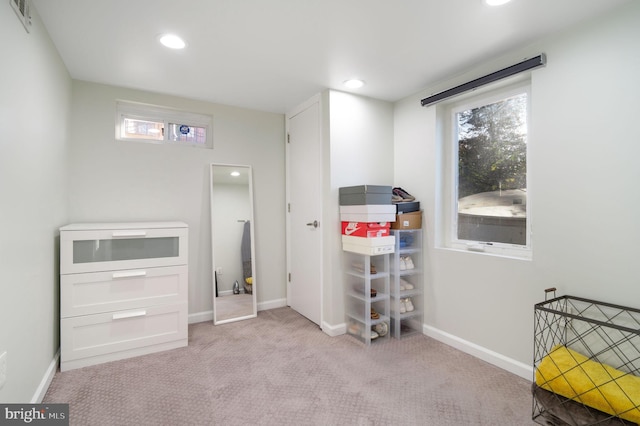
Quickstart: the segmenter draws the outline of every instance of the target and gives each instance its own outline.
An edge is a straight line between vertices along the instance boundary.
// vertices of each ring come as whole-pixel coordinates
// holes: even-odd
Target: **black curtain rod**
[[[433,104],[447,98],[472,90],[476,88],[499,80],[546,64],[546,54],[540,54],[540,55],[479,78],[428,97],[421,100],[421,106],[427,106]]]

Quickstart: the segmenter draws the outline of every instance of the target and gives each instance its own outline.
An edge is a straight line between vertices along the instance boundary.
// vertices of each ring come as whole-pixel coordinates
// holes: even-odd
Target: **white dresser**
[[[186,346],[188,342],[188,226],[181,222],[146,222],[142,223],[91,223],[71,224],[60,228],[60,261],[61,371]]]

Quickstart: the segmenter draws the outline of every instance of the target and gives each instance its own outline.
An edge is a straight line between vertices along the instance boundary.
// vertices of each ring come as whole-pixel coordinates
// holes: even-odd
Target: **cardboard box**
[[[422,211],[416,211],[418,212],[413,212],[401,214],[396,215],[396,221],[391,224],[390,229],[422,229]]]
[[[361,222],[342,222],[342,234],[345,235],[370,238],[388,236],[390,232],[390,222],[375,222],[371,223]]]
[[[392,222],[396,220],[396,215],[393,213],[386,214],[380,213],[359,214],[357,213],[343,213],[339,215],[342,222],[363,222],[367,223],[388,222]]]
[[[360,186],[343,187],[339,188],[339,205],[361,205],[376,204],[380,205],[385,204],[391,204],[392,196],[392,186],[370,185],[358,185]]]
[[[403,202],[395,203],[395,205],[396,209],[395,214],[400,214],[412,212],[420,211],[420,202],[418,201],[413,201],[411,202]]]

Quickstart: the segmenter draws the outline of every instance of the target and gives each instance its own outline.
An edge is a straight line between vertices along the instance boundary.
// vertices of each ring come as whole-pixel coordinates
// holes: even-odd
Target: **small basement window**
[[[212,117],[207,115],[192,113],[160,106],[144,104],[126,101],[117,101],[116,134],[116,140],[144,142],[160,144],[170,144],[209,148],[213,148],[212,133]]]

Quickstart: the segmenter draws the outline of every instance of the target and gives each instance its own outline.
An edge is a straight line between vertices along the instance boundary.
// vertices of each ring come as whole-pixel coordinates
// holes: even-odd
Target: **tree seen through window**
[[[527,92],[498,101],[455,113],[458,148],[458,239],[508,243],[526,245],[527,129]]]

